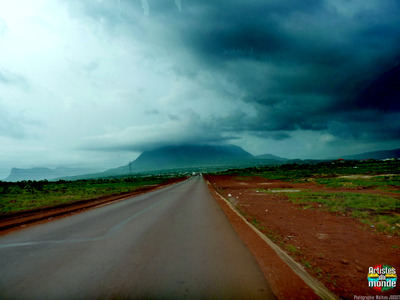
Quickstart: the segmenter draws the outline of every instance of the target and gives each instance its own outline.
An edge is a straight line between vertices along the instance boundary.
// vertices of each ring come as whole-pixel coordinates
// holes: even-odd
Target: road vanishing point
[[[225,215],[210,193],[202,176],[195,176],[185,181],[148,193],[50,222],[30,227],[11,233],[0,238],[0,299],[135,299],[139,298],[190,299],[269,299],[275,297],[252,255],[233,229]]]

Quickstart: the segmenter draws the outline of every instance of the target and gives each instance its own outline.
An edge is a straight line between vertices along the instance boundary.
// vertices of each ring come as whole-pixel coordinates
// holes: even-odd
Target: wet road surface
[[[253,257],[234,231],[221,209],[210,194],[203,177],[197,176],[183,182],[149,193],[51,222],[27,228],[0,238],[0,299],[115,299],[156,298],[239,299],[274,298],[272,293]]]

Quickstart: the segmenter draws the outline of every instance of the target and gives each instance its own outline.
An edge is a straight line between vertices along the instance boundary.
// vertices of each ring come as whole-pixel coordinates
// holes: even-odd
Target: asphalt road
[[[274,298],[272,293],[253,257],[234,231],[226,217],[209,192],[203,178],[197,176],[185,181],[162,189],[51,222],[27,228],[0,238],[0,299],[115,299],[138,298],[168,298],[229,299]]]

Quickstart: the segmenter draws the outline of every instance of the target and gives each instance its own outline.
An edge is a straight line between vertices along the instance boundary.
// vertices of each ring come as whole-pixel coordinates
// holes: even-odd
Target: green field
[[[59,181],[55,182],[43,181],[0,182],[0,214],[51,206],[82,200],[94,199],[98,197],[128,192],[132,192],[141,187],[158,184],[171,179],[169,176],[150,176],[146,177],[131,177],[125,178],[103,179],[68,181]]]
[[[270,179],[276,179],[293,182],[303,182],[317,178],[332,178],[341,176],[360,175],[367,175],[371,176],[385,174],[393,174],[397,175],[397,185],[400,174],[400,160],[394,161],[369,161],[363,162],[355,161],[333,162],[299,163],[293,163],[276,166],[264,166],[239,169],[232,169],[217,173],[218,174],[236,174],[239,176],[261,176]]]
[[[247,176],[260,176],[268,179],[279,180],[294,183],[313,183],[324,189],[318,191],[307,189],[303,189],[293,192],[279,191],[281,195],[285,195],[287,200],[295,204],[301,209],[319,209],[354,217],[373,228],[385,233],[395,235],[400,235],[400,161],[368,161],[364,162],[349,161],[345,162],[328,162],[312,164],[289,164],[276,167],[262,167],[230,170],[218,174],[234,174],[243,178]],[[276,190],[257,189],[259,192],[270,193],[279,192]]]
[[[342,176],[330,178],[315,178],[315,181],[319,184],[329,187],[337,188],[344,187],[358,189],[378,189],[384,191],[399,193],[400,181],[400,175],[390,174],[392,175],[380,175],[374,176],[370,175],[368,176],[358,175]]]
[[[337,213],[340,215],[348,215],[359,219],[364,223],[368,224],[379,231],[395,235],[400,235],[400,197],[396,198],[384,195],[363,193],[329,192],[319,192],[304,190],[299,192],[285,193],[289,201],[298,205],[300,209],[319,209],[326,210]],[[263,192],[272,193],[272,191],[267,191],[263,190]]]

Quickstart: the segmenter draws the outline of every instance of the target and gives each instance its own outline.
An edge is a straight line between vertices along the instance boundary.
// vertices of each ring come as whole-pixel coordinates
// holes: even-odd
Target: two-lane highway
[[[162,298],[208,298],[229,299],[274,298],[272,293],[253,257],[234,231],[221,209],[212,198],[202,177],[197,176],[183,182],[152,192],[116,203],[97,208],[52,222],[27,228],[0,238],[0,299],[89,299]]]

